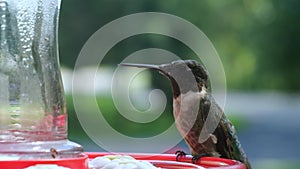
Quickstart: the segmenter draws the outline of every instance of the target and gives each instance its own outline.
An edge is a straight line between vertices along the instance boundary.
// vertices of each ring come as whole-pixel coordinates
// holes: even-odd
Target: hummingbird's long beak
[[[170,76],[170,72],[165,68],[168,67],[168,64],[155,65],[153,64],[147,64],[131,63],[121,63],[118,65],[123,66],[133,67],[142,68],[147,68],[159,71],[161,74],[169,78],[173,78]]]
[[[131,63],[122,63],[118,65],[123,66],[134,67],[143,68],[147,68],[156,70],[161,71],[163,70],[160,68],[160,65],[149,64],[145,64]]]

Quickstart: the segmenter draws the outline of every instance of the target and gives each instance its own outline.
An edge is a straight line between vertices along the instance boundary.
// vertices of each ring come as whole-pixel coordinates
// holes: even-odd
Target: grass
[[[154,136],[164,131],[174,123],[174,119],[172,114],[172,110],[166,110],[162,113],[160,117],[153,121],[148,123],[137,123],[129,120],[122,116],[116,109],[112,99],[109,97],[98,97],[96,99],[100,110],[105,119],[114,129],[123,134],[128,136],[135,137],[147,137]],[[74,138],[78,139],[82,138],[87,137],[79,122],[73,105],[73,101],[72,96],[68,95],[66,96],[69,124],[69,128],[68,130],[70,138]],[[232,116],[232,115],[228,117],[234,125],[238,130],[245,128],[247,124],[247,122],[243,117],[239,116]],[[90,104],[88,100],[92,97],[87,96],[90,97],[82,100],[87,101],[81,104],[86,107],[89,107],[91,103]],[[87,97],[86,95],[81,97]]]
[[[133,122],[127,119],[120,114],[116,109],[111,98],[106,97],[101,97],[96,99],[102,114],[107,122],[116,130],[122,134],[134,137],[147,137],[156,135],[162,132],[172,125],[173,122],[172,113],[168,112],[164,112],[159,118],[149,123],[139,123]],[[69,137],[75,137],[77,136],[82,137],[84,132],[77,118],[75,110],[73,105],[73,101],[71,96],[67,96],[67,108],[69,119]],[[86,107],[86,103],[84,103]]]

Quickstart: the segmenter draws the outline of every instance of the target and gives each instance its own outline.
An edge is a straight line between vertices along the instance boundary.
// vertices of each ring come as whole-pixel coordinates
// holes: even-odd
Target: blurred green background
[[[254,89],[273,89],[287,91],[300,90],[300,81],[298,80],[300,69],[299,45],[300,41],[299,36],[300,32],[299,17],[300,13],[298,9],[300,1],[294,0],[288,0],[284,1],[278,0],[231,0],[227,1],[191,0],[185,1],[181,0],[163,1],[155,0],[129,1],[115,0],[88,0],[84,1],[76,0],[62,0],[59,35],[61,56],[60,58],[62,65],[72,68],[83,45],[93,33],[106,24],[113,20],[126,15],[139,12],[151,12],[155,11],[169,13],[183,18],[189,21],[201,29],[213,43],[219,54],[224,65],[227,78],[228,88],[233,89],[253,90]],[[162,37],[141,37],[137,36],[119,45],[113,52],[113,57],[107,57],[107,64],[117,64],[120,58],[139,49],[147,47],[155,47],[166,48],[176,53],[186,55],[190,54],[185,48],[172,45],[173,42]]]
[[[226,113],[236,126],[244,146],[254,164],[255,168],[296,168],[300,166],[298,160],[300,156],[297,142],[300,142],[299,125],[290,120],[300,120],[299,116],[300,110],[299,106],[300,101],[299,97],[300,85],[299,75],[300,71],[300,59],[299,55],[300,49],[300,26],[299,22],[300,14],[300,1],[296,0],[173,0],[166,1],[156,0],[129,0],[125,1],[119,0],[63,0],[61,8],[59,34],[60,57],[64,79],[68,79],[66,71],[72,71],[80,51],[84,44],[92,34],[106,24],[120,17],[137,12],[162,12],[178,16],[192,23],[204,32],[214,45],[224,66],[226,76],[228,93],[227,97],[228,101]],[[168,103],[164,114],[156,121],[145,124],[132,123],[119,115],[110,96],[106,94],[97,94],[97,100],[102,112],[111,125],[122,133],[137,137],[145,137],[159,133],[169,126],[173,121],[171,111],[170,88],[169,83],[156,73],[152,73],[152,87],[167,91]],[[138,35],[122,41],[115,46],[111,50],[105,57],[101,64],[105,66],[114,68],[127,56],[135,51],[147,48],[161,48],[173,52],[184,59],[197,57],[190,49],[178,41],[163,36],[153,35]],[[69,138],[87,147],[87,151],[101,151],[88,138],[78,122],[72,100],[72,92],[66,89],[68,111],[69,115]],[[66,88],[70,84],[65,81]],[[278,148],[279,144],[285,147]]]

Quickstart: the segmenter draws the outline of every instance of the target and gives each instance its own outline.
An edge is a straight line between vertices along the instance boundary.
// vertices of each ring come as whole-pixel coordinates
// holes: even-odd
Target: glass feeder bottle
[[[58,58],[58,48],[57,37],[58,19],[60,7],[60,0],[0,0],[0,155],[7,155],[25,158],[39,157],[44,158],[49,157],[54,149],[59,157],[66,157],[79,155],[82,151],[81,146],[68,140],[67,137],[67,116],[63,89]]]

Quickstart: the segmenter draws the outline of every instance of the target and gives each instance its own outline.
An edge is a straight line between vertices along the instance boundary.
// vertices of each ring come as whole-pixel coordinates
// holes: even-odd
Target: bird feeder
[[[58,49],[57,36],[58,20],[60,5],[60,0],[2,0],[0,3],[0,159],[16,159],[69,158],[80,156],[83,150],[80,145],[69,141],[67,138],[67,114],[58,58]]]

